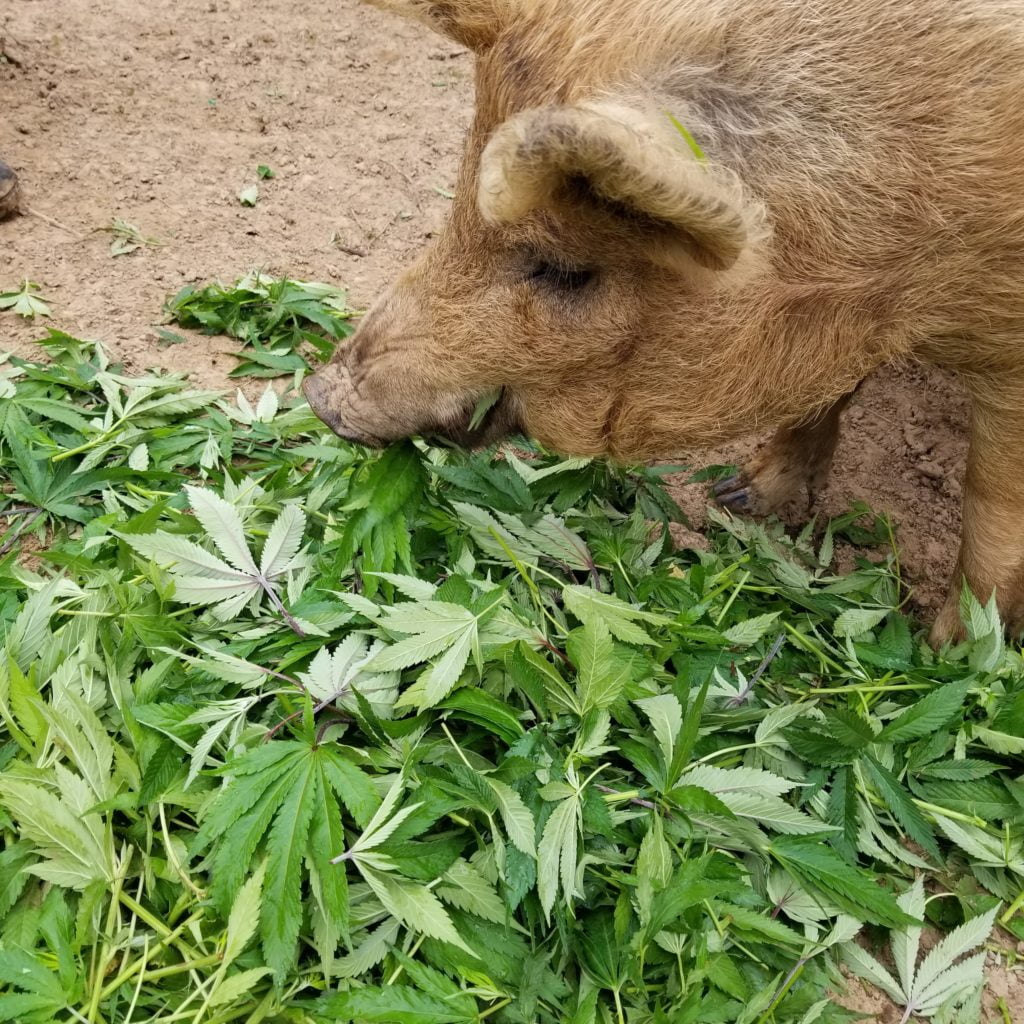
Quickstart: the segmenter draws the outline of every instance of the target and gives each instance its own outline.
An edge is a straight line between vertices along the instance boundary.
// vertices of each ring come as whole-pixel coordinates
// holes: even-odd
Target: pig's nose
[[[336,377],[332,378],[333,368],[329,366],[324,369],[305,378],[302,384],[302,389],[310,407],[314,414],[342,439],[357,444],[378,447],[384,444],[381,440],[350,423],[346,423],[337,406],[344,404],[339,399],[343,392],[341,383]]]
[[[318,418],[337,433],[342,433],[340,416],[332,407],[330,382],[326,380],[323,373],[315,373],[304,378],[302,385],[303,392],[311,409]]]
[[[307,401],[315,414],[320,415],[320,411],[325,397],[324,393],[325,391],[324,383],[319,374],[312,374],[305,377],[302,382],[302,389]]]

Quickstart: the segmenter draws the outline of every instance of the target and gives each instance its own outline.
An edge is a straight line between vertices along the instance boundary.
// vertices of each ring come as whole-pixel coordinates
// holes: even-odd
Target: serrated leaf
[[[475,1012],[465,1012],[449,1000],[425,993],[409,985],[393,984],[383,987],[368,987],[335,994],[324,999],[320,1005],[321,1013],[335,1020],[357,1020],[371,1024],[471,1024],[478,1019]]]
[[[789,835],[801,835],[820,834],[831,829],[830,826],[793,807],[778,797],[763,793],[740,792],[719,792],[720,799],[734,814],[751,819],[767,829]]]
[[[257,420],[262,423],[268,423],[272,421],[277,414],[279,407],[279,399],[276,391],[268,384],[264,392],[258,402],[255,411],[255,415]]]
[[[435,584],[407,575],[388,572],[369,572],[364,575],[377,577],[388,582],[400,592],[415,601],[431,601],[435,596],[437,589]]]
[[[401,923],[396,918],[388,918],[374,929],[372,933],[354,950],[335,963],[333,972],[336,977],[344,979],[351,978],[366,974],[384,959],[395,942],[401,929]]]
[[[941,685],[887,724],[875,738],[877,742],[904,743],[929,735],[946,725],[963,705],[972,682],[968,680],[957,683],[946,683]]]
[[[896,1003],[904,1003],[904,996],[899,984],[877,959],[855,942],[847,942],[842,947],[841,954],[843,962],[854,974],[882,990]]]
[[[463,631],[439,659],[426,670],[420,678],[419,682],[423,690],[423,696],[417,703],[421,709],[435,706],[447,696],[457,683],[470,658],[477,637],[475,624]]]
[[[545,917],[549,918],[558,894],[560,880],[564,898],[568,903],[575,895],[575,875],[577,859],[579,819],[580,814],[578,798],[574,795],[559,802],[546,823],[538,848],[537,883],[538,894]]]
[[[840,637],[856,637],[873,629],[889,614],[889,609],[855,608],[850,608],[838,616],[835,622],[834,629],[835,634]]]
[[[849,866],[830,848],[804,837],[783,837],[773,840],[772,850],[787,869],[815,887],[822,889],[829,898],[853,916],[878,924],[894,926],[919,923],[897,906],[894,900],[876,884],[871,876]]]
[[[126,543],[140,554],[161,564],[180,566],[200,575],[230,579],[240,583],[249,582],[251,576],[233,568],[215,555],[183,537],[158,531],[148,535],[132,535],[118,534]]]
[[[922,1004],[935,993],[942,974],[948,971],[958,958],[983,944],[991,934],[999,908],[998,904],[987,912],[972,918],[949,933],[934,946],[922,962],[916,974],[910,994],[916,1002]]]
[[[188,496],[193,513],[225,559],[238,570],[250,576],[257,575],[259,571],[245,540],[241,518],[235,508],[214,492],[187,484],[184,489]]]
[[[243,951],[255,934],[259,924],[262,891],[266,870],[266,862],[263,862],[241,888],[234,900],[228,920],[222,960],[222,969],[226,970]]]
[[[386,874],[376,870],[368,869],[363,871],[363,876],[387,911],[412,930],[449,943],[468,953],[473,952],[460,936],[442,904],[430,889],[402,878]]]
[[[130,468],[137,470],[144,471],[149,468],[150,460],[150,456],[148,444],[142,443],[135,446],[130,452],[127,460]]]
[[[612,594],[606,594],[588,587],[570,585],[563,588],[562,595],[567,609],[584,624],[597,621],[604,625],[615,638],[627,644],[644,645],[652,643],[652,638],[636,623],[645,622],[657,624],[667,621],[659,616],[634,608]]]
[[[444,602],[431,601],[420,603],[408,608],[400,606],[391,609],[378,620],[379,625],[390,633],[407,634],[405,638],[391,645],[375,657],[367,667],[376,671],[400,670],[425,661],[442,652],[476,630],[476,617],[466,608]]]
[[[804,941],[803,936],[778,920],[729,903],[715,901],[715,908],[727,924],[732,923],[743,930],[757,934],[775,943],[797,947],[801,947]]]
[[[775,612],[751,618],[735,624],[722,632],[724,636],[733,646],[750,646],[756,643],[774,626],[778,619],[780,613]]]
[[[726,769],[704,764],[697,764],[683,774],[681,781],[688,785],[698,786],[720,796],[734,792],[780,797],[796,787],[796,783],[760,769],[748,768],[734,768]]]
[[[506,833],[515,847],[525,854],[532,857],[536,857],[536,823],[532,813],[515,790],[500,780],[487,778],[487,783],[494,793]]]
[[[988,777],[1000,767],[993,762],[971,758],[931,762],[920,770],[919,774],[924,777],[950,781],[963,781],[967,782],[976,781]]]
[[[683,725],[683,710],[677,698],[672,694],[662,694],[657,696],[640,699],[635,702],[649,719],[662,754],[666,768],[672,765],[677,742]],[[701,785],[700,781],[692,783],[696,785]]]
[[[941,856],[931,827],[913,802],[896,777],[887,769],[872,757],[868,756],[862,759],[865,770],[872,780],[878,792],[888,809],[910,837],[920,845],[936,860]]]
[[[301,545],[306,523],[305,513],[296,505],[287,505],[275,520],[270,530],[263,548],[259,572],[268,577],[280,575],[291,567]]]
[[[268,836],[266,871],[268,880],[264,888],[260,925],[264,954],[268,964],[278,977],[284,977],[293,962],[301,921],[300,886],[302,862],[317,800],[317,787],[323,784],[313,772],[313,759],[309,758],[295,778],[290,790],[281,802]]]
[[[900,929],[895,929],[891,934],[890,943],[899,978],[904,992],[910,993],[915,972],[922,928],[910,925]],[[897,905],[913,918],[924,920],[926,906],[923,879],[919,877],[911,887],[897,898]]]
[[[257,983],[272,972],[266,967],[260,967],[241,971],[227,977],[215,987],[208,1004],[212,1007],[229,1005],[239,1000],[250,998]]]
[[[464,859],[459,858],[443,876],[442,884],[436,890],[442,900],[485,920],[504,925],[509,918],[509,912],[493,887]]]
[[[569,651],[577,667],[577,684],[578,712],[581,718],[593,710],[609,707],[619,699],[630,677],[629,663],[617,655],[610,633],[604,623],[595,619],[586,624],[572,636]]]
[[[994,605],[990,602],[986,609],[965,583],[961,589],[960,598],[960,608],[961,618],[967,629],[969,638],[976,641],[990,634],[999,630],[998,612],[993,619]]]

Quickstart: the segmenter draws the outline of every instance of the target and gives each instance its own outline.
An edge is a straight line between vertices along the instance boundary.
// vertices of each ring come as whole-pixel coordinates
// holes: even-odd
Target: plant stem
[[[401,975],[404,970],[404,964],[399,964],[391,976],[386,980],[385,984],[389,986],[393,985]],[[420,935],[407,955],[411,960],[418,951],[422,943],[425,939],[425,935]]]
[[[715,620],[715,627],[719,626],[724,619],[729,610],[736,599],[742,591],[744,586],[751,574],[749,570],[744,570],[743,575],[735,585],[734,589],[725,603]]]
[[[1010,921],[1024,906],[1024,890],[1022,890],[1017,897],[1003,915],[998,919],[1001,925],[1007,925]]]
[[[222,959],[222,955],[218,953],[208,955],[198,959],[175,964],[145,972],[143,981],[148,982],[175,975],[219,964]]]
[[[794,966],[783,982],[783,983],[769,1007],[759,1019],[757,1024],[766,1024],[771,1016],[778,1007],[792,986],[801,975],[807,962],[807,958],[801,958]]]
[[[618,987],[617,987],[612,990],[619,1024],[625,1024],[625,1017]]]
[[[116,934],[115,922],[119,920],[118,901],[123,898],[132,899],[123,891],[124,871],[127,867],[127,863],[123,863],[116,874],[112,895],[108,909],[106,930],[101,943],[99,956],[95,963],[95,974],[92,995],[87,1012],[87,1019],[90,1023],[97,1022],[103,989],[102,982],[108,961],[108,936]]]
[[[147,956],[134,961],[129,967],[123,969],[103,990],[100,997],[101,1002],[132,977],[145,967],[146,963],[157,953],[172,943],[179,935],[193,924],[202,919],[205,914],[201,911],[197,911],[178,926],[149,950]]]
[[[512,1002],[510,997],[502,1000],[478,1015],[478,1021],[486,1018],[499,1011]]]
[[[905,684],[875,685],[856,684],[844,687],[824,688],[814,688],[804,691],[799,691],[794,688],[788,687],[789,692],[802,692],[805,696],[832,695],[848,695],[862,693],[881,693],[905,691],[933,690],[935,686],[925,683],[918,684],[909,683]]]

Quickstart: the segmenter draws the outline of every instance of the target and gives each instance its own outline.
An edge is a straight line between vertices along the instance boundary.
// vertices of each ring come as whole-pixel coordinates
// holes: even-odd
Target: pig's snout
[[[347,373],[336,364],[331,364],[302,380],[302,390],[313,413],[341,438],[350,442],[375,447],[381,445],[381,440],[358,429],[348,421],[345,415],[345,396],[348,385]]]
[[[331,384],[327,379],[328,368],[308,376],[302,381],[302,389],[312,412],[333,430],[337,430],[340,425],[340,415],[332,408],[331,395]]]

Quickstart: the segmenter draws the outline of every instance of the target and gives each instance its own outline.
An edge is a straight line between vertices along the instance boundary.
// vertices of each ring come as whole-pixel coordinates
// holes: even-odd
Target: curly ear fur
[[[731,268],[745,251],[764,234],[764,208],[747,200],[735,175],[699,160],[664,114],[665,130],[661,130],[641,111],[613,103],[593,103],[576,106],[556,106],[528,110],[509,119],[496,130],[481,157],[478,201],[483,217],[493,223],[513,224],[532,211],[570,201],[579,186],[621,214],[634,218],[652,245],[651,256],[657,262],[676,267],[693,261],[714,271]]]
[[[511,0],[363,0],[374,6],[410,17],[425,23],[436,31],[473,50],[479,52],[486,49],[494,43],[501,26],[510,16]]]

